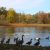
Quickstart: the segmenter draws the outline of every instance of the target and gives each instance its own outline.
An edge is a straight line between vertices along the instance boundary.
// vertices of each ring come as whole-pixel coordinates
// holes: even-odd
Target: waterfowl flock
[[[18,38],[14,38],[14,43],[15,41],[16,45],[23,45],[24,41],[23,37],[25,36],[23,34],[21,40],[17,37]],[[41,38],[35,38],[33,39],[38,41],[33,44],[35,46],[39,46],[40,44],[40,42]],[[28,42],[25,43],[30,46],[32,43],[32,39],[33,41],[32,37]],[[4,44],[5,38],[3,37],[0,42],[0,44]],[[11,39],[12,38],[8,38],[6,42],[6,44],[9,44]],[[49,40],[49,36],[44,39]]]

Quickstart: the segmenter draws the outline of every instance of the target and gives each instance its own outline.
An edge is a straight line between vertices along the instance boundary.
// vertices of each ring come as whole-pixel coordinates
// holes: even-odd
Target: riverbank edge
[[[38,46],[30,46],[22,45],[22,50],[45,50],[43,49],[48,50],[50,50],[50,46],[44,46],[46,47]],[[17,44],[0,44],[0,50],[4,50],[7,49],[5,50],[9,49],[8,50],[12,49],[13,50],[17,50],[17,49],[21,50],[21,46],[19,47],[15,45]]]
[[[8,24],[0,24],[0,26],[5,26],[16,27],[50,27],[50,24],[29,24],[17,23],[10,23]]]

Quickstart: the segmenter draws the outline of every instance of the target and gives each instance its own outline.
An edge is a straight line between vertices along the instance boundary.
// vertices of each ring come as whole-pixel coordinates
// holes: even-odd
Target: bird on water
[[[26,43],[26,44],[30,45],[32,43],[32,39],[29,39],[31,40]]]

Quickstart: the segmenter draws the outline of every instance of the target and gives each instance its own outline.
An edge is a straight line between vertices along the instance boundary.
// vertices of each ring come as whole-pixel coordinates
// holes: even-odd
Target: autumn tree
[[[10,8],[8,11],[7,16],[6,18],[7,22],[11,23],[15,23],[16,21],[16,11],[15,13],[14,9]]]
[[[0,10],[0,24],[5,24],[6,22],[7,11],[5,7],[1,7]]]
[[[48,16],[47,20],[47,23],[50,24],[50,13],[47,13],[47,18]]]
[[[26,14],[21,14],[19,18],[19,19],[21,23],[25,23],[26,18],[25,15]]]
[[[43,12],[39,12],[37,15],[38,18],[36,19],[38,19],[37,22],[38,23],[42,24],[46,24],[47,22],[47,18],[48,20],[47,14]]]

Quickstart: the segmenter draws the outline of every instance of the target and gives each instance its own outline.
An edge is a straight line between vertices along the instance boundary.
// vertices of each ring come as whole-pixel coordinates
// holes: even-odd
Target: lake
[[[15,44],[15,42],[14,42],[14,38],[18,37],[18,39],[21,39],[23,34],[24,35],[24,42],[23,45],[26,45],[27,42],[30,41],[30,39],[34,39],[32,40],[32,44],[30,44],[34,46],[34,43],[36,43],[37,42],[37,40],[35,40],[35,38],[41,38],[40,43],[41,46],[50,46],[50,27],[16,27],[16,28],[9,28],[9,27],[0,27],[0,42],[3,37],[5,37],[5,40],[4,43],[6,43],[7,39],[10,37],[11,40],[10,40],[10,44]],[[49,36],[49,39],[44,39]],[[11,31],[8,31],[10,29]],[[13,32],[11,32],[13,30]],[[11,29],[13,29],[11,30]]]

